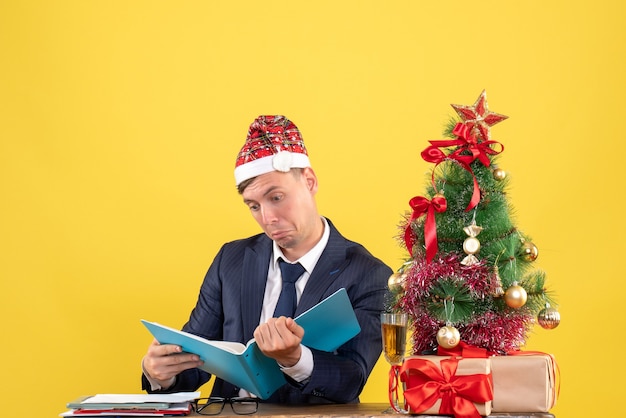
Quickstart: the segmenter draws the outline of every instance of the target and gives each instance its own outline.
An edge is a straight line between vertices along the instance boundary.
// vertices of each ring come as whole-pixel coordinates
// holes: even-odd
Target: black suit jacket
[[[359,402],[358,397],[382,351],[380,316],[388,289],[387,284],[392,271],[389,267],[373,256],[361,245],[344,238],[329,220],[330,232],[329,241],[308,281],[297,307],[295,317],[310,308],[342,287],[346,289],[361,327],[361,332],[333,353],[312,350],[314,363],[314,368],[309,380],[302,384],[287,379],[288,383],[277,390],[267,401],[271,402],[297,404],[306,403],[344,403]],[[273,242],[263,233],[249,238],[227,243],[222,247],[209,269],[202,284],[198,300],[183,330],[211,340],[235,341],[246,344],[253,337],[253,333],[259,323]],[[194,391],[209,380],[210,375],[199,369],[190,369],[178,375],[176,383],[167,392]],[[211,396],[237,397],[239,388],[216,378]],[[143,388],[150,391],[150,385],[143,376]]]

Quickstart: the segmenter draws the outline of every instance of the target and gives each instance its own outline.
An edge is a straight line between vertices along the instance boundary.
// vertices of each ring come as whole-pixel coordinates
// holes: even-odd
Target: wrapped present
[[[492,412],[547,412],[555,405],[557,396],[556,381],[556,362],[552,356],[544,353],[518,351],[505,356],[491,356],[491,368],[493,379],[493,393]]]
[[[413,356],[405,359],[399,371],[399,377],[403,384],[405,408],[409,414],[431,414],[452,415],[457,418],[477,418],[491,414],[491,402],[493,398],[492,383],[492,377],[490,369],[490,360],[486,358],[467,358],[440,356]]]

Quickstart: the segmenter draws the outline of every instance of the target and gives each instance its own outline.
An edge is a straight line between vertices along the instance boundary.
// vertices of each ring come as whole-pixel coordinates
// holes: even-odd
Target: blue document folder
[[[161,344],[175,344],[181,346],[184,351],[198,355],[204,363],[202,369],[256,395],[262,399],[266,399],[287,381],[275,360],[262,354],[254,340],[249,341],[247,345],[235,342],[217,341],[210,341],[192,334],[142,319],[141,321]],[[346,291],[342,288],[294,319],[306,331],[301,344],[314,349],[332,352],[359,333],[360,327]]]

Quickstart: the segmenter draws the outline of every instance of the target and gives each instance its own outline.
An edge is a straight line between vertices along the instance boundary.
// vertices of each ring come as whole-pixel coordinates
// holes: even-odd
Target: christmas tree
[[[484,90],[472,106],[452,105],[457,115],[451,119],[444,133],[447,139],[429,141],[430,145],[420,154],[424,160],[434,164],[426,186],[426,196],[416,196],[409,201],[410,209],[400,224],[399,243],[408,251],[406,262],[388,279],[392,296],[387,310],[406,312],[411,320],[413,354],[436,352],[438,346],[450,349],[462,342],[485,349],[494,354],[502,354],[521,349],[536,320],[544,328],[555,328],[560,322],[559,312],[550,305],[555,303],[546,287],[545,273],[533,265],[539,253],[531,238],[515,225],[512,215],[512,205],[507,199],[508,174],[496,164],[504,148],[503,144],[491,138],[491,127],[508,117],[489,110]]]

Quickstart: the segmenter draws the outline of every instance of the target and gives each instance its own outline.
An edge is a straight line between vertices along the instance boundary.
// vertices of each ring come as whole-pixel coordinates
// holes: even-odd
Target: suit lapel
[[[245,249],[242,264],[241,290],[242,310],[243,336],[251,336],[259,323],[263,302],[272,247],[271,240],[265,236],[262,236],[258,243]]]
[[[313,272],[308,281],[297,307],[295,314],[296,316],[314,306],[322,300],[328,289],[340,274],[347,264],[345,240],[328,219],[330,230],[330,234],[328,243],[316,265]]]

